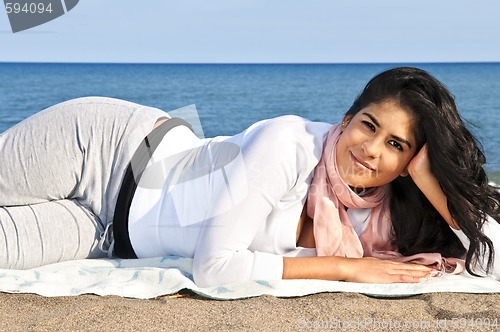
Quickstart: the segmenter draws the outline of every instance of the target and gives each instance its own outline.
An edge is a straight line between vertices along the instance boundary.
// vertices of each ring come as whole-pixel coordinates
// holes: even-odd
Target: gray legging
[[[124,173],[132,155],[142,140],[151,130],[156,120],[169,115],[161,110],[111,98],[87,97],[72,100],[53,106],[28,118],[0,135],[0,268],[24,269],[67,260],[102,257],[106,256],[112,239],[111,226],[116,201]]]

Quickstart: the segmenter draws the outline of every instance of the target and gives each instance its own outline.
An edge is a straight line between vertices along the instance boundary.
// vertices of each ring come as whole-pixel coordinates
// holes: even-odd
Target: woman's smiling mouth
[[[367,171],[368,171],[372,172],[376,170],[367,163],[359,159],[351,152],[350,151],[350,155],[351,159],[355,166],[359,166],[358,167]]]

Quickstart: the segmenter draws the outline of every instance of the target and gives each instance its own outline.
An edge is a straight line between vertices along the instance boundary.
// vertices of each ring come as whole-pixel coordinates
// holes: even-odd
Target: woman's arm
[[[421,149],[408,165],[408,172],[414,182],[434,207],[451,227],[456,230],[460,229],[459,227],[453,219],[447,205],[447,199],[436,177],[432,173],[428,157],[426,144]]]
[[[283,266],[283,279],[314,279],[333,280],[368,283],[392,283],[396,282],[411,283],[423,281],[429,278],[432,268],[422,265],[396,262],[387,260],[383,260],[371,257],[357,258],[353,258],[330,256],[323,256],[321,257],[284,257]]]
[[[468,251],[469,247],[469,240],[466,235],[462,232],[452,217],[447,206],[447,200],[445,195],[440,186],[438,181],[430,170],[430,166],[428,158],[426,146],[424,146],[418,154],[413,158],[408,167],[408,171],[410,175],[415,183],[454,231],[454,232]],[[498,241],[494,240],[500,238],[500,224],[492,218],[489,215],[481,231],[489,238],[493,241],[494,249],[498,248]],[[496,254],[491,275],[498,280],[500,280],[500,255]],[[483,261],[477,264],[484,269],[486,263]],[[498,249],[494,251],[498,254]],[[479,269],[477,272],[481,273]]]

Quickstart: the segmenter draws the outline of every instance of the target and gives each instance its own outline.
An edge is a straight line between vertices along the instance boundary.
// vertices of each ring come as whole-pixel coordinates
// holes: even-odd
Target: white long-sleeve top
[[[488,216],[486,221],[483,226],[482,233],[488,237],[493,243],[493,248],[495,253],[492,271],[490,273],[492,277],[500,281],[500,224],[490,216]],[[464,233],[460,230],[450,229],[455,233],[462,243],[465,249],[469,250],[470,241]],[[473,271],[480,275],[484,275],[484,270],[486,266],[486,258],[481,259],[476,266],[473,266]]]
[[[283,268],[283,256],[314,256],[316,250],[296,247],[296,231],[315,167],[321,157],[324,139],[331,125],[326,123],[312,122],[296,116],[285,116],[258,122],[236,136],[199,139],[187,128],[180,125],[167,133],[156,150],[138,185],[132,201],[129,216],[129,233],[132,246],[139,258],[172,255],[193,258],[193,276],[196,283],[203,286],[250,280],[273,280],[282,278]]]

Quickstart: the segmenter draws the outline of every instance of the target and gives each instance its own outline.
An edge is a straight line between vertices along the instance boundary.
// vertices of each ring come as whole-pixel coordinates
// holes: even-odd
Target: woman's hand
[[[371,257],[365,257],[361,258],[345,258],[345,261],[341,265],[345,275],[344,281],[367,283],[413,283],[423,281],[428,279],[433,269],[424,265],[396,262],[388,260],[384,260]]]
[[[353,258],[330,256],[324,256],[320,257],[284,257],[283,279],[316,279],[346,281],[365,283],[414,283],[427,280],[434,269],[423,265],[397,262],[370,257],[358,258]]]
[[[427,145],[424,145],[416,155],[412,159],[408,165],[407,168],[409,174],[415,182],[415,177],[433,176],[431,170],[429,158],[428,156]]]

